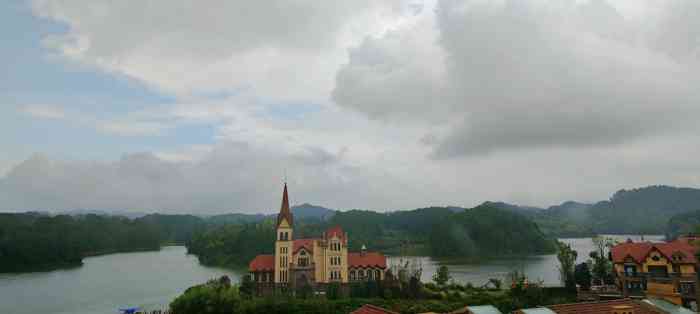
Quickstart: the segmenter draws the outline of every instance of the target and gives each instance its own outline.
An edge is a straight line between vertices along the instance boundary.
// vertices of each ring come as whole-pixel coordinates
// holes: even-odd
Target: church
[[[383,280],[387,269],[386,257],[382,253],[374,252],[368,252],[363,244],[361,252],[348,252],[348,234],[339,226],[329,228],[318,238],[297,239],[294,235],[294,219],[290,209],[287,187],[285,182],[282,198],[281,208],[276,220],[276,238],[274,250],[274,255],[258,255],[249,264],[250,277],[260,288],[264,287],[268,289],[258,289],[259,293],[268,293],[278,288],[298,289],[307,285],[316,291],[331,283],[337,283],[344,285],[354,282],[370,280]]]

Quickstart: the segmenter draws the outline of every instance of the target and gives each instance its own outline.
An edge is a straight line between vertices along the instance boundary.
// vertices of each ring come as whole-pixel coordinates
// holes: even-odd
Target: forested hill
[[[594,204],[588,204],[569,201],[557,206],[552,206],[547,209],[515,205],[499,202],[492,202],[486,203],[500,208],[520,213],[529,217],[535,221],[545,233],[555,236],[588,236],[598,233],[625,234],[662,234],[666,232],[667,224],[673,216],[694,211],[700,210],[700,189],[663,186],[651,186],[629,190],[621,190],[613,194],[609,200],[601,201]]]
[[[392,254],[418,254],[474,258],[484,258],[518,254],[523,255],[549,253],[554,251],[553,240],[545,236],[532,221],[517,213],[486,206],[480,206],[476,208],[457,210],[456,208],[436,207],[386,213],[361,210],[353,210],[335,213],[328,221],[320,221],[299,220],[295,221],[295,237],[319,237],[327,227],[339,225],[349,234],[350,251],[358,251],[363,244],[370,249]],[[194,237],[193,241],[188,244],[189,252],[197,255],[204,264],[238,267],[243,266],[257,254],[271,253],[274,246],[274,225],[270,219],[260,223],[243,225],[229,225],[211,229]]]
[[[160,245],[163,240],[157,226],[142,220],[132,220],[120,217],[109,217],[94,215],[75,217],[63,215],[53,217],[37,214],[28,213],[24,214],[0,214],[0,273],[7,272],[46,270],[59,267],[80,265],[84,256],[115,252],[159,249]]]

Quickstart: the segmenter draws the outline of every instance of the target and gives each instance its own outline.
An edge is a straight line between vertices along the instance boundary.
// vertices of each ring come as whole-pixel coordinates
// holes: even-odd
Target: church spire
[[[277,218],[277,226],[278,228],[283,219],[286,219],[290,226],[294,225],[293,224],[293,218],[292,214],[290,210],[288,194],[286,182],[285,181],[282,200],[280,211]]]

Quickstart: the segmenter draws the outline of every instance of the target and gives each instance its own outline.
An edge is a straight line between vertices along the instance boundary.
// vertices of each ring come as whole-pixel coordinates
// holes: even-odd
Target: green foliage
[[[519,214],[514,212],[483,205],[475,208],[452,214],[439,224],[433,227],[430,236],[430,246],[434,255],[441,256],[458,256],[487,257],[505,255],[538,254],[549,253],[555,250],[554,241],[545,236],[534,222]]]
[[[142,250],[158,250],[162,241],[158,226],[143,220],[130,220],[126,218],[89,215],[74,217],[63,215],[52,217],[30,213],[26,214],[0,214],[0,272],[12,272],[49,269],[65,266],[81,265],[83,257],[107,253]]]
[[[210,282],[206,284],[189,288],[186,292],[175,299],[170,305],[171,313],[176,314],[226,314],[235,313],[240,306],[241,300],[237,287],[217,282]]]
[[[612,262],[608,259],[607,254],[614,243],[613,239],[598,236],[591,239],[594,245],[595,251],[591,251],[589,255],[592,261],[592,271],[593,278],[598,284],[611,283],[613,282],[612,274],[613,272],[613,267]]]
[[[333,283],[328,284],[326,291],[326,297],[330,300],[336,300],[340,298],[340,286],[337,282],[333,282]]]
[[[565,287],[571,291],[575,291],[576,289],[575,276],[574,278],[575,264],[578,253],[572,249],[570,245],[557,240],[557,258],[560,264],[559,266],[560,278]]]
[[[207,231],[195,234],[192,239],[187,245],[189,253],[197,255],[200,261],[206,265],[213,265],[235,267],[245,265],[258,254],[273,254],[275,236],[274,225],[270,220],[262,223],[239,225],[227,225],[211,228]]]
[[[449,271],[449,268],[445,265],[441,265],[437,270],[433,276],[433,280],[437,285],[442,286],[446,284],[451,278]]]
[[[670,239],[674,239],[680,235],[691,234],[700,234],[698,229],[698,225],[700,225],[700,209],[695,211],[689,212],[676,215],[670,218],[665,231],[666,238]],[[697,206],[700,207],[700,204]]]
[[[582,290],[586,291],[590,290],[592,278],[588,263],[581,263],[576,265],[574,273],[575,280],[576,284],[580,286]]]
[[[651,186],[648,187],[630,190],[622,190],[615,193],[609,201],[599,202],[589,209],[589,222],[597,233],[648,234],[662,234],[672,216],[683,213],[700,209],[700,190],[689,188],[679,188],[667,186]]]

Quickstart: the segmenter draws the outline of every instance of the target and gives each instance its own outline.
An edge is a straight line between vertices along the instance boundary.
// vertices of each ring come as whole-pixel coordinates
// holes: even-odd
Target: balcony
[[[618,275],[620,279],[627,281],[641,281],[661,283],[666,283],[670,284],[677,281],[690,282],[696,282],[696,276],[693,274],[683,274],[673,273],[667,274],[645,273],[636,273],[632,274],[620,273]]]

